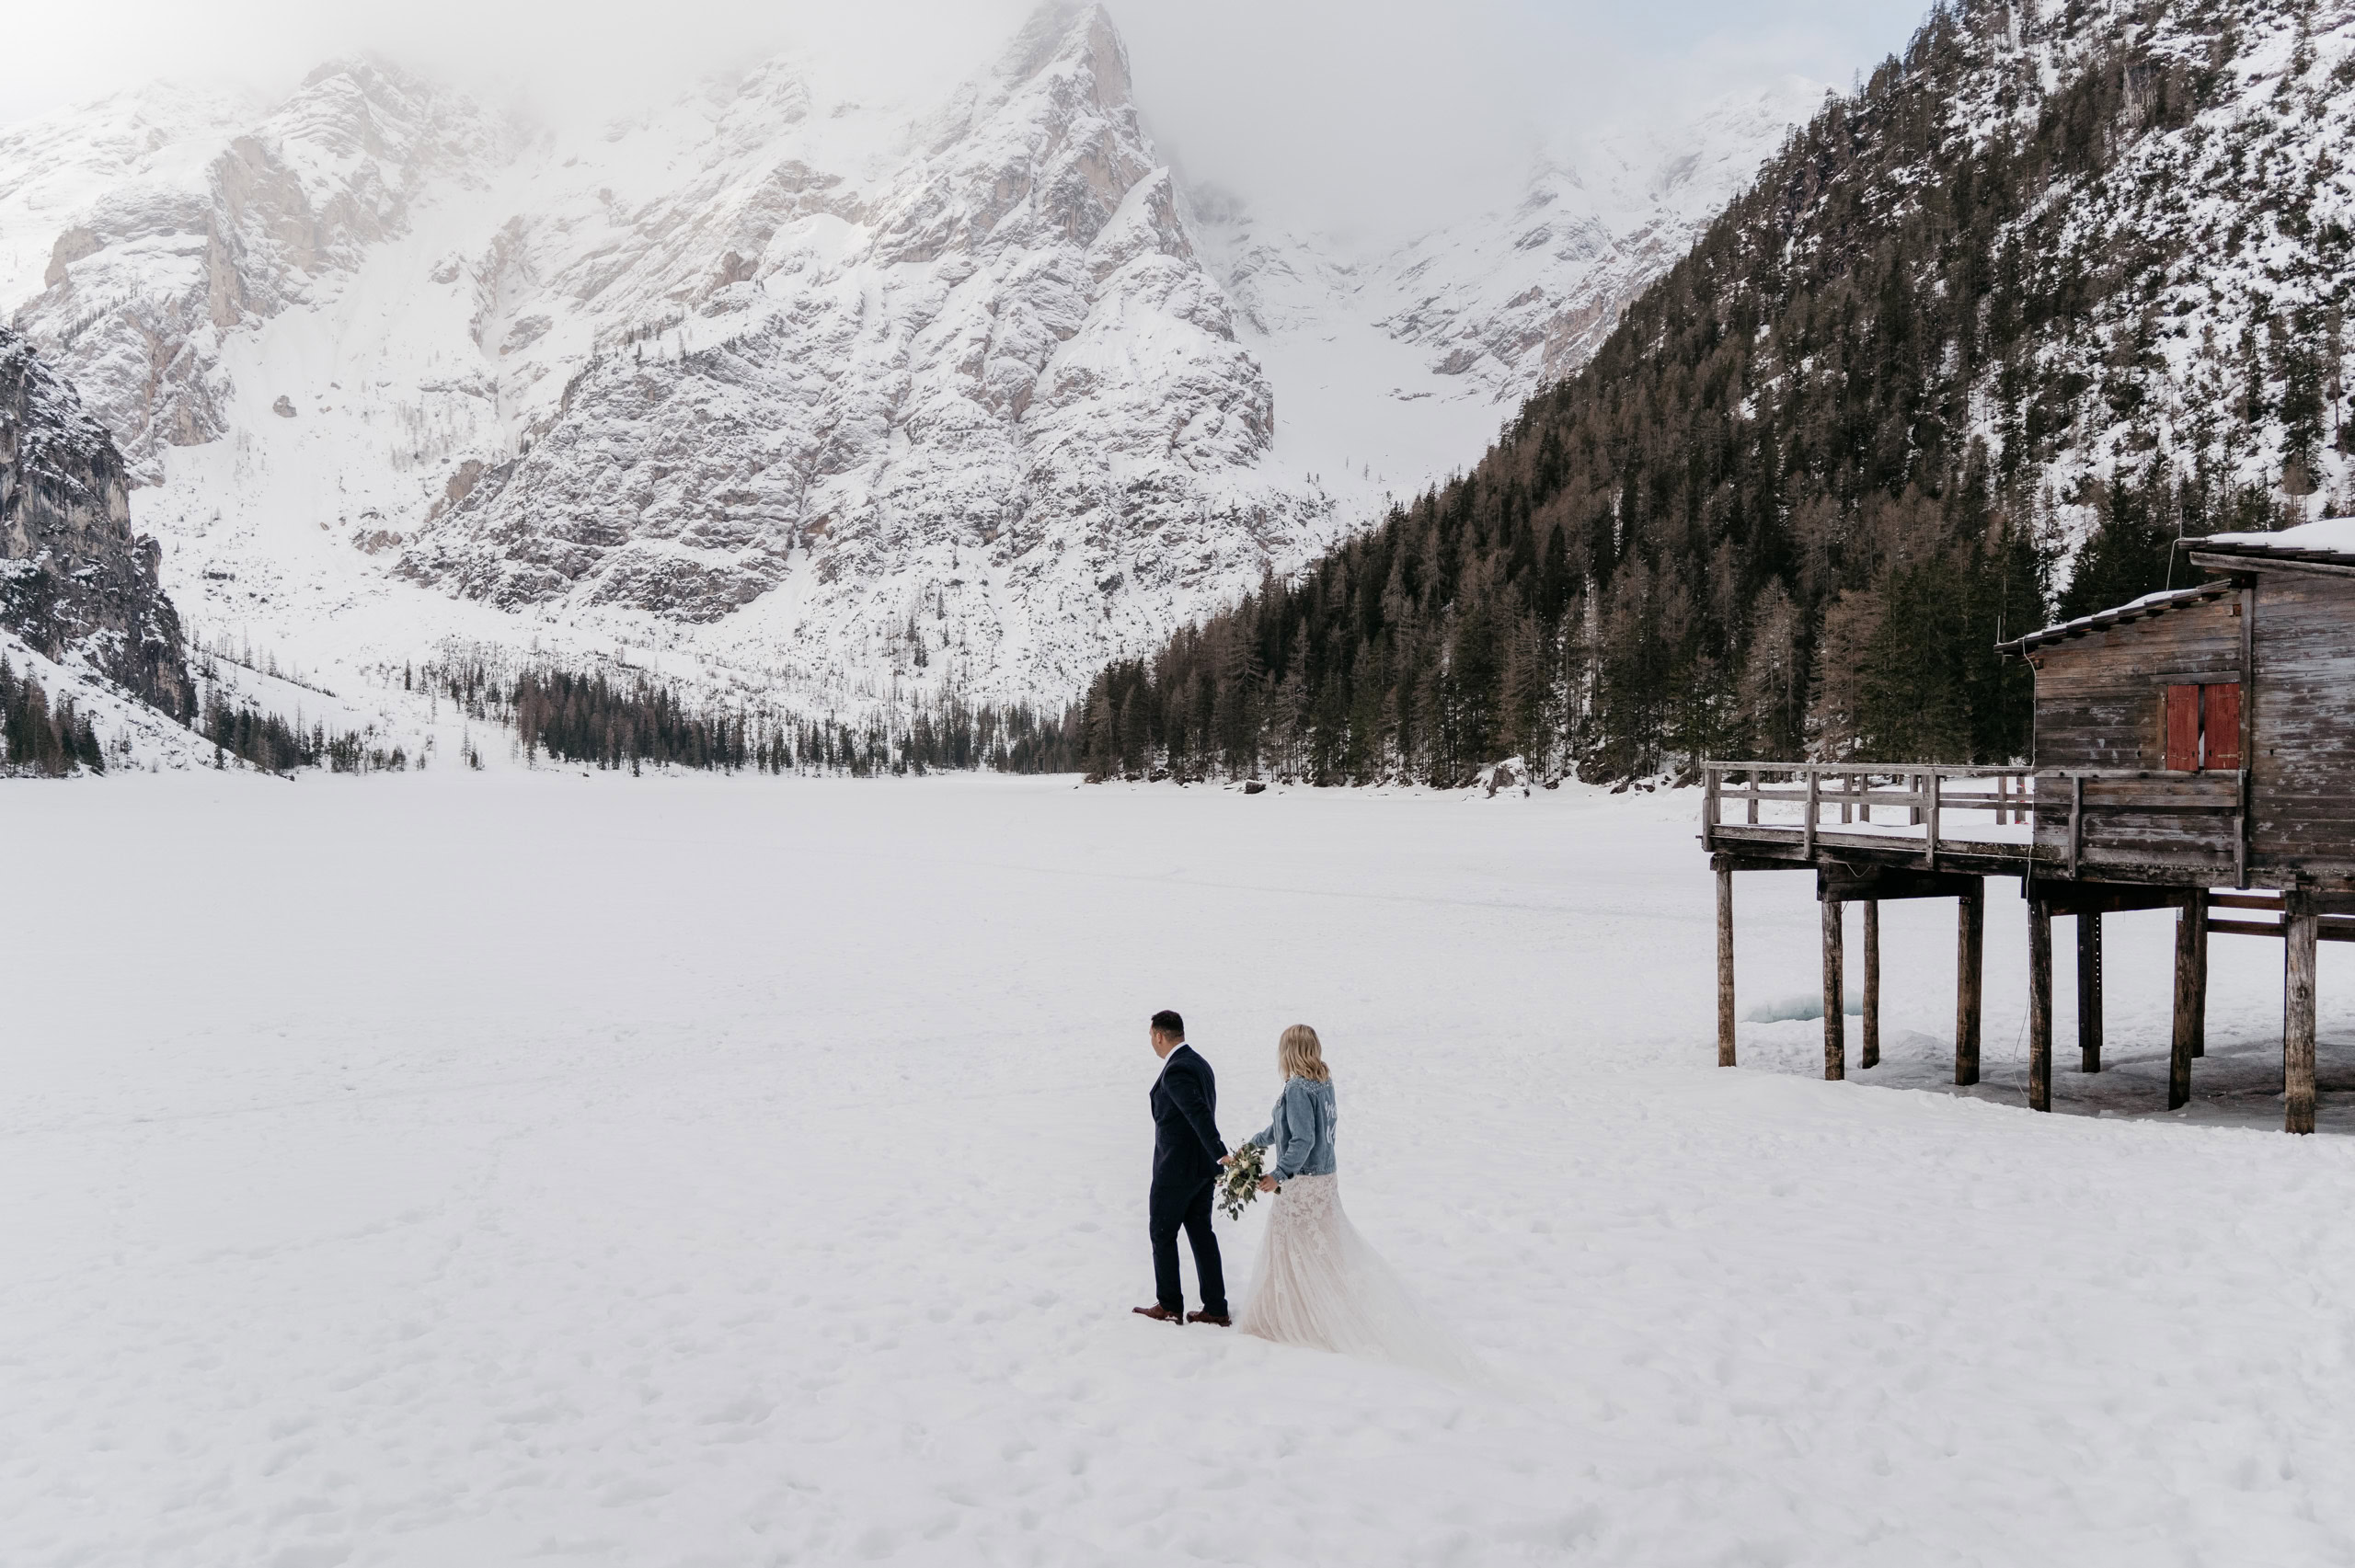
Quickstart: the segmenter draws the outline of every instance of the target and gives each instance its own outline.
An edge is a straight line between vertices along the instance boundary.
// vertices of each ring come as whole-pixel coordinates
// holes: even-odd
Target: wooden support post
[[[1822,899],[1822,971],[1825,1066],[1824,1076],[1829,1082],[1844,1079],[1844,1031],[1843,904],[1834,898]]]
[[[1928,802],[1926,817],[1928,832],[1927,837],[1926,864],[1929,869],[1936,871],[1937,864],[1941,827],[1941,775],[1934,771],[1924,775]]]
[[[2078,1027],[2082,1071],[2092,1074],[2101,1071],[2102,1028],[2101,917],[2098,913],[2082,913],[2076,916],[2078,948],[2077,978]]]
[[[1717,868],[1717,1035],[1719,1066],[1736,1066],[1733,898],[1733,870],[1721,859]]]
[[[2029,1036],[2028,1103],[2032,1111],[2050,1112],[2053,1037],[2051,918],[2049,909],[2031,894],[2028,910],[2028,1032]]]
[[[1874,899],[1865,901],[1863,919],[1864,967],[1861,1025],[1861,1068],[1869,1069],[1877,1067],[1880,1059],[1879,1022],[1880,974],[1879,955],[1879,900]]]
[[[2204,1056],[2205,1020],[2209,984],[2208,964],[2210,898],[2208,889],[2193,889],[2188,912],[2193,919],[2195,952],[2195,995],[2192,1005],[2190,1054],[2196,1059]]]
[[[2249,887],[2248,859],[2253,822],[2257,697],[2254,630],[2257,604],[2254,579],[2244,579],[2237,612],[2240,624],[2240,675],[2239,808],[2235,822],[2234,861],[2236,887]]]
[[[2187,895],[2177,923],[2173,1033],[2168,1082],[2167,1108],[2174,1111],[2187,1104],[2190,1094],[2191,1063],[2199,987],[2196,912],[2204,895],[2196,888]]]
[[[2286,892],[2283,925],[2287,953],[2285,961],[2284,1070],[2285,1129],[2292,1133],[2313,1133],[2315,1123],[2315,1050],[2316,1008],[2315,970],[2318,911],[2312,895],[2303,889]]]
[[[2069,821],[2069,841],[2067,862],[2068,876],[2074,880],[2077,876],[2083,842],[2084,810],[2083,804],[2085,780],[2082,775],[2073,775],[2071,779],[2071,799]]]
[[[1715,830],[1718,825],[1721,777],[1719,770],[1705,766],[1705,792],[1702,808],[1702,843],[1705,851],[1713,850]]]
[[[1971,891],[1959,898],[1958,984],[1954,1082],[1962,1087],[1979,1082],[1983,1007],[1983,954],[1985,918],[1984,879],[1974,879]]]

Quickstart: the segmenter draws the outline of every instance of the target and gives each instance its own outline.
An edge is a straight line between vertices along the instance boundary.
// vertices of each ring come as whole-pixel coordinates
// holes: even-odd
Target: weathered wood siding
[[[2275,569],[2257,572],[2253,631],[2255,647],[2252,875],[2259,885],[2281,885],[2303,873],[2335,881],[2355,876],[2355,577]]]
[[[2133,770],[2163,774],[2167,764],[2167,688],[2237,681],[2243,676],[2241,624],[2235,595],[2185,606],[2156,616],[2086,634],[2038,649],[2033,756],[2039,775],[2036,839],[2041,852],[2065,859],[2071,834],[2069,784],[2058,774],[2070,770]],[[2238,784],[2231,773],[2178,773],[2147,780],[2087,782],[2078,855],[2085,866],[2200,867],[2229,877],[2234,864]]]
[[[2240,679],[2241,636],[2235,599],[2228,596],[2038,648],[2033,754],[2037,769],[2160,770],[2165,765],[2165,688],[2170,685]]]
[[[2080,863],[2086,867],[2196,868],[2230,881],[2234,870],[2240,788],[2236,773],[2206,773],[2156,774],[2147,779],[2088,780],[2083,785],[2084,814],[2079,848]],[[2073,787],[2065,775],[2039,773],[2035,839],[2041,854],[2057,863],[2068,859]]]

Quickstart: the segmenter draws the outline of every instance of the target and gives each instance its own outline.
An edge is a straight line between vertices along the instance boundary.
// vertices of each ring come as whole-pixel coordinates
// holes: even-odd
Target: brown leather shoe
[[[1232,1326],[1231,1318],[1225,1315],[1213,1315],[1205,1310],[1189,1313],[1187,1319],[1188,1322],[1203,1323],[1223,1327]]]
[[[1181,1324],[1185,1320],[1181,1313],[1173,1311],[1156,1303],[1153,1306],[1132,1309],[1134,1313],[1157,1322],[1166,1322]]]

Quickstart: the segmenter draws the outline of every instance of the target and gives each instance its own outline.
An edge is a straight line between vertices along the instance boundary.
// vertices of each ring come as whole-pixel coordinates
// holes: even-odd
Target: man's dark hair
[[[1174,1038],[1182,1042],[1185,1038],[1185,1029],[1182,1018],[1176,1011],[1163,1010],[1155,1013],[1151,1020],[1151,1028],[1155,1033]]]

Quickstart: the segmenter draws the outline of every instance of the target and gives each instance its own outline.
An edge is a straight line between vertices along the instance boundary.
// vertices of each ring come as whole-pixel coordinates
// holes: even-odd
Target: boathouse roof
[[[2244,532],[2189,537],[2177,541],[2177,548],[2191,552],[2200,563],[2228,570],[2237,566],[2258,567],[2264,564],[2355,568],[2355,518],[2326,519],[2273,532]],[[2000,652],[2024,657],[2033,649],[2205,602],[2235,590],[2228,579],[2215,579],[2186,588],[2147,594],[2127,604],[2051,625],[1997,646]]]
[[[2187,588],[2147,594],[2125,605],[2046,627],[2016,639],[1997,645],[1999,651],[2019,657],[2041,647],[2221,598],[2235,590],[2228,579],[2219,579]]]

